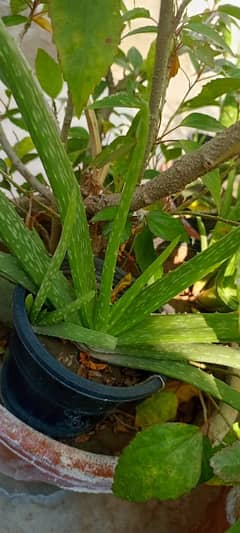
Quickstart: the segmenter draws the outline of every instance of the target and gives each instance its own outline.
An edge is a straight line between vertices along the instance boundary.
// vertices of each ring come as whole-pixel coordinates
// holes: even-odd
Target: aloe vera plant
[[[84,203],[71,163],[61,139],[55,120],[34,77],[21,52],[0,20],[0,77],[12,93],[45,169],[58,209],[62,225],[62,233],[55,253],[50,257],[36,232],[27,228],[9,200],[0,189],[0,236],[11,254],[0,253],[0,271],[3,276],[24,286],[32,295],[26,304],[34,328],[37,333],[66,339],[85,344],[96,358],[115,364],[162,373],[167,376],[185,381],[240,411],[240,394],[213,374],[211,365],[240,368],[238,348],[228,348],[221,344],[240,341],[239,320],[237,312],[228,313],[164,316],[158,313],[159,309],[172,298],[193,284],[216,270],[234,255],[239,259],[240,227],[234,228],[220,239],[168,274],[159,276],[159,270],[178,242],[180,237],[176,237],[164,252],[152,262],[115,303],[111,302],[113,280],[121,238],[129,214],[134,193],[145,166],[151,120],[149,109],[149,92],[143,90],[141,95],[133,99],[133,106],[138,109],[134,119],[124,176],[124,184],[119,204],[116,210],[106,251],[100,287],[96,287],[93,252]],[[97,32],[95,51],[100,48],[95,60],[99,73],[85,80],[80,96],[72,72],[68,75],[70,65],[65,42],[61,42],[61,4],[60,0],[49,1],[52,20],[57,46],[60,38],[60,53],[63,65],[63,72],[73,93],[73,100],[79,115],[97,83],[101,81],[102,71],[106,71],[116,53],[121,29],[120,2],[107,1],[114,27],[113,46],[107,59],[101,63],[102,50],[100,46],[108,38]],[[80,38],[73,38],[72,46],[83,68],[82,80],[87,71],[87,66],[79,46]],[[72,283],[67,280],[61,270],[61,265],[67,253],[70,264]],[[89,9],[96,19],[104,1],[94,8],[82,0],[79,4],[78,9]],[[119,489],[115,490],[122,495],[122,480],[117,482]],[[197,365],[207,364],[208,373]],[[63,6],[70,17],[66,1]],[[198,483],[199,475],[195,475],[194,483]],[[188,479],[188,489],[193,486]],[[198,434],[199,448],[201,439]]]

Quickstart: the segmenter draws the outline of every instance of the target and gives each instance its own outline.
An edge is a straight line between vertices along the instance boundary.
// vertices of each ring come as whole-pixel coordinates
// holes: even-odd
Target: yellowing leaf
[[[136,436],[124,450],[118,462],[113,485],[113,493],[130,501],[143,502],[153,498],[161,500],[174,499],[188,492],[197,485],[201,474],[203,443],[203,438],[199,428],[192,425],[173,423],[168,423],[161,425],[155,425],[140,432]]]
[[[35,15],[37,16],[33,16],[32,19],[35,23],[43,29],[51,33],[52,31],[52,27],[50,22],[47,18],[43,17],[40,15]]]
[[[198,396],[198,389],[187,383],[182,382],[178,381],[170,381],[166,386],[165,390],[170,392],[175,393],[179,403],[182,403],[190,401],[194,396]]]
[[[136,414],[135,425],[142,428],[146,428],[155,424],[161,424],[167,421],[172,420],[176,418],[178,403],[177,397],[175,393],[170,391],[158,391],[149,398],[148,398],[137,406],[136,410]]]

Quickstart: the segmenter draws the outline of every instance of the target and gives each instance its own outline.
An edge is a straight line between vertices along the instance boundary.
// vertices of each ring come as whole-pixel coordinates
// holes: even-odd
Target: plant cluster
[[[39,1],[11,0],[12,15],[0,20],[0,79],[5,87],[4,110],[1,116],[0,143],[5,156],[1,161],[0,218],[0,238],[9,251],[0,253],[0,274],[29,290],[26,306],[35,332],[86,344],[95,357],[110,363],[146,370],[186,382],[213,398],[240,411],[240,393],[220,377],[224,368],[228,378],[240,369],[239,350],[239,223],[240,201],[238,185],[240,142],[239,104],[240,72],[236,56],[231,47],[231,27],[239,25],[240,9],[229,4],[219,6],[216,0],[202,13],[190,18],[185,14],[189,1],[177,5],[173,0],[162,0],[159,21],[153,20],[148,10],[136,7],[128,11],[121,0],[78,1],[60,0]],[[143,501],[153,497],[161,499],[176,498],[215,476],[224,482],[240,482],[236,464],[240,451],[238,426],[231,429],[227,438],[217,450],[198,426],[175,422],[177,406],[175,394],[160,392],[144,404],[142,417],[147,415],[148,421],[120,457],[113,488],[115,493],[130,500]],[[31,24],[38,24],[47,31],[52,31],[58,54],[58,61],[42,50],[38,50],[35,67],[38,84],[21,52],[7,31],[6,25],[23,24],[22,37]],[[23,221],[9,195],[12,185],[16,186],[21,198],[28,196],[42,205],[46,201],[46,212],[51,215],[51,238],[43,242],[33,224]],[[161,123],[169,82],[173,83],[181,64],[183,54],[187,54],[195,71],[183,100],[165,125]],[[112,299],[113,277],[123,242],[135,258],[138,276],[117,300]],[[190,286],[204,312],[164,315],[158,310]],[[163,266],[180,242],[190,243],[193,238],[199,243],[199,252],[166,274]],[[91,232],[100,225],[106,244],[100,288],[96,286]],[[147,32],[156,36],[145,59],[135,47],[124,53],[120,43],[130,35]],[[28,134],[12,147],[8,142],[4,129],[5,118]],[[63,125],[60,132],[56,118],[63,81],[68,92]],[[45,171],[34,177],[25,165],[34,158],[40,158]],[[182,126],[190,132],[188,138],[171,138],[170,133]],[[67,254],[73,283],[64,276],[61,266]],[[112,64],[117,64],[123,74],[119,82],[113,79]],[[131,22],[144,17],[149,24],[132,29]],[[161,253],[156,252],[156,236],[167,245]],[[191,91],[200,81],[204,84],[197,96],[191,97]],[[25,177],[21,187],[14,179],[16,169]],[[218,119],[203,110],[214,105]],[[59,240],[54,230],[60,222],[62,228]],[[88,128],[83,127],[79,119],[85,115]],[[46,102],[46,94],[53,108],[53,113]],[[73,115],[77,125],[71,126]],[[32,195],[36,190],[42,197]]]

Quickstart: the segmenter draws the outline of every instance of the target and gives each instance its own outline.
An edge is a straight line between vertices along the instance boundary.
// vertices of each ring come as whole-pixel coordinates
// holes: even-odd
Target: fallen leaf
[[[107,368],[107,364],[101,363],[96,363],[91,360],[89,356],[86,352],[80,352],[80,354],[79,356],[81,364],[86,368],[90,370],[101,371],[99,370],[104,370]]]
[[[111,300],[113,304],[116,300],[119,294],[128,287],[130,286],[133,280],[133,277],[131,273],[129,273],[124,276],[112,291],[112,293]]]
[[[199,394],[198,389],[189,384],[178,381],[171,381],[165,386],[165,391],[171,391],[175,393],[177,397],[179,404],[182,403],[188,402],[195,396],[199,396]]]

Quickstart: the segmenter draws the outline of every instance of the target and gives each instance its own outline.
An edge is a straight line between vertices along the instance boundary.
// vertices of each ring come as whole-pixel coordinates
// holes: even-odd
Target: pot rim
[[[100,384],[86,378],[76,375],[58,362],[42,344],[34,332],[26,311],[25,302],[25,298],[28,292],[21,286],[17,286],[14,291],[13,300],[13,317],[15,329],[19,338],[34,360],[56,380],[70,389],[92,395],[96,398],[103,400],[125,402],[141,399],[154,393],[165,385],[164,378],[159,374],[155,374],[138,384],[125,387],[115,386]]]
[[[5,451],[4,453],[5,461],[10,461],[9,465],[10,471],[5,473],[18,480],[30,480],[48,482],[61,488],[81,492],[95,492],[110,493],[113,479],[114,472],[118,458],[108,455],[98,454],[73,447],[52,438],[34,429],[11,413],[7,408],[0,404],[0,460],[1,458],[1,446]],[[37,473],[33,474],[35,469]]]

